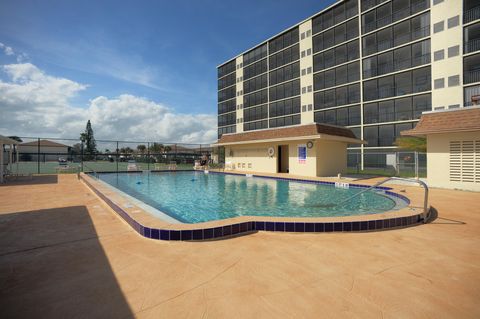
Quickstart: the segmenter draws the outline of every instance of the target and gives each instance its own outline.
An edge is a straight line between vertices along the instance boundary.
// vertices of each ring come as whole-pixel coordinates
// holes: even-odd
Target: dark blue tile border
[[[324,232],[360,232],[389,229],[416,225],[423,222],[423,214],[418,214],[410,216],[366,221],[324,222],[283,222],[261,221],[251,221],[212,228],[184,230],[157,229],[144,226],[139,223],[120,207],[109,199],[92,185],[81,175],[82,181],[97,195],[103,200],[126,222],[138,233],[144,237],[157,240],[174,241],[207,240],[226,237],[239,234],[255,231],[294,232],[313,232],[317,233]],[[322,184],[335,184],[332,182],[326,182],[280,178],[252,175],[256,177],[289,180],[303,182]],[[410,203],[409,199],[402,195],[388,191],[388,187],[379,187],[379,189],[384,189],[388,194],[402,199]],[[212,173],[236,175],[242,175],[232,173],[210,172]],[[358,185],[350,184],[350,186],[359,187],[369,187],[364,185]]]

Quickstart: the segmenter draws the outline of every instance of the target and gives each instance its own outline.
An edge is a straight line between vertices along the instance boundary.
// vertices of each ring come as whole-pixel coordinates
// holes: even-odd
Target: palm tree
[[[142,144],[137,146],[137,150],[142,154],[144,154],[145,150],[146,150],[146,146]]]

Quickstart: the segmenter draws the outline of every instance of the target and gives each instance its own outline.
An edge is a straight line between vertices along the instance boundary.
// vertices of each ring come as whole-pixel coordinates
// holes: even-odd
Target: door
[[[288,145],[279,145],[278,148],[278,161],[277,172],[282,173],[288,173],[289,171],[289,150]]]

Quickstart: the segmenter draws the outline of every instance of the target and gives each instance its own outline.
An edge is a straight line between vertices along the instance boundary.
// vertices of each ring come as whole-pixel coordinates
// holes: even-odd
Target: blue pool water
[[[398,205],[393,199],[385,195],[372,191],[366,192],[345,204],[339,205],[341,201],[362,190],[358,188],[343,189],[332,186],[256,177],[250,177],[198,172],[179,172],[98,174],[99,179],[131,196],[184,223],[195,223],[247,215],[265,216],[306,217],[329,217],[378,213],[393,209]]]

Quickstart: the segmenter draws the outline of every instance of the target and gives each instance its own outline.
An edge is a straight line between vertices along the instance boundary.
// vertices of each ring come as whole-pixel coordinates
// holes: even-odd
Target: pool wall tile
[[[341,222],[335,222],[334,225],[334,231],[337,232],[342,232],[343,230],[343,223]]]
[[[265,222],[265,230],[269,231],[273,231],[275,230],[275,226],[274,222]]]
[[[169,231],[170,235],[170,240],[181,240],[181,231],[171,230]]]
[[[152,229],[151,232],[151,238],[154,239],[158,239],[156,240],[160,239],[160,230],[158,229]]]
[[[295,232],[305,232],[305,223],[297,223],[299,222],[295,223]]]
[[[232,235],[234,235],[240,233],[240,224],[234,224],[231,226],[232,232],[231,231]]]
[[[195,240],[203,240],[203,234],[204,230],[202,229],[197,229],[192,231],[192,239]]]
[[[265,230],[265,222],[260,221],[256,221],[255,224],[255,229],[258,230]]]
[[[181,240],[192,240],[192,230],[182,230],[181,233]]]
[[[281,231],[281,232],[285,231],[285,223],[283,222],[275,222],[275,231]]]
[[[315,232],[324,232],[324,223],[315,223]]]
[[[303,231],[308,232],[315,232],[315,224],[313,223],[305,223],[305,230]]]
[[[327,222],[328,223],[324,223],[324,231],[327,232],[333,232],[333,223]]]
[[[214,229],[212,228],[206,228],[208,229],[204,229],[203,235],[203,239],[210,239],[214,238]]]
[[[295,226],[293,222],[286,222],[285,225],[285,231],[288,232],[294,232],[295,230]]]
[[[352,222],[343,222],[343,231],[349,232],[352,231]]]
[[[232,226],[230,225],[226,225],[228,226],[223,226],[223,236],[228,236],[232,234]]]
[[[214,238],[218,238],[223,236],[223,228],[221,227],[217,227],[215,228],[214,229]]]

